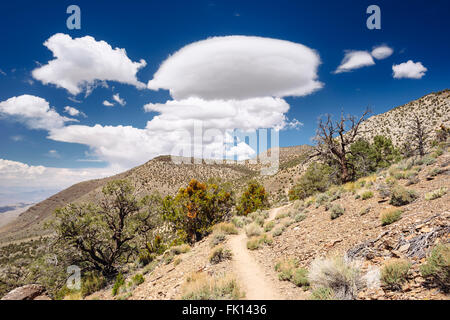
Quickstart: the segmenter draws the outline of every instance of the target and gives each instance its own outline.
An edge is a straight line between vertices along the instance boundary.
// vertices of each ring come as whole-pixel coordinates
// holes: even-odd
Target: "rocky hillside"
[[[426,131],[429,133],[431,142],[436,136],[436,131],[443,124],[446,128],[450,127],[450,91],[449,89],[438,92],[429,94],[425,96],[401,106],[396,107],[382,114],[376,115],[369,118],[361,125],[360,136],[370,140],[377,135],[383,135],[389,137],[397,147],[401,147],[411,136],[410,128],[414,115],[418,115],[421,120]]]
[[[345,268],[352,268],[352,276],[347,272],[346,277],[353,277],[355,288],[349,288],[345,298],[375,300],[404,300],[408,299],[429,300],[449,300],[449,295],[433,281],[424,277],[421,268],[425,265],[432,249],[438,244],[448,243],[450,229],[449,192],[450,156],[448,152],[425,162],[409,159],[375,175],[369,176],[302,201],[297,201],[266,211],[253,213],[249,217],[232,219],[234,226],[218,226],[213,234],[197,243],[193,247],[173,248],[145,267],[132,268],[129,272],[126,283],[116,295],[112,295],[112,285],[85,298],[88,299],[122,299],[153,300],[158,299],[225,298],[215,296],[205,288],[210,286],[223,291],[226,298],[265,299],[326,299],[330,297],[317,291],[317,285],[327,283],[336,286],[348,280],[338,278],[343,266],[332,262],[331,258],[346,256]],[[384,187],[393,182],[415,193],[415,198],[401,204],[391,204],[392,195],[385,192]],[[405,263],[408,269],[400,275],[390,278],[386,270],[393,263]],[[381,219],[385,211],[399,210],[400,216],[388,223]],[[416,179],[413,184],[397,173],[413,171]],[[139,282],[134,281],[139,274],[144,276]],[[79,299],[79,296],[68,296],[69,299]],[[225,292],[231,287],[233,292]]]

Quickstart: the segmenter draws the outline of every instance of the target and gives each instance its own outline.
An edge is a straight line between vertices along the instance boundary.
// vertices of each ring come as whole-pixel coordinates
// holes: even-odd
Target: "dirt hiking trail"
[[[233,253],[233,269],[246,294],[245,299],[250,300],[281,300],[285,299],[279,292],[277,288],[273,284],[270,278],[263,270],[256,260],[251,256],[246,244],[248,239],[244,230],[241,230],[239,234],[231,238],[228,245]],[[273,220],[281,208],[276,208],[271,210],[267,221]]]

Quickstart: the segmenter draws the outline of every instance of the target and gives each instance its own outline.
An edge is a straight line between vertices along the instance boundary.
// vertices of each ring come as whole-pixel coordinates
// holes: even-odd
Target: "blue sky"
[[[116,81],[106,81],[107,86],[96,86],[90,93],[82,92],[75,95],[53,84],[46,84],[32,76],[32,71],[54,59],[52,52],[42,44],[57,33],[69,35],[72,39],[88,36],[104,41],[114,48],[124,48],[129,59],[136,63],[143,59],[147,62],[135,75],[140,82],[147,84],[169,56],[189,44],[212,37],[236,35],[253,36],[285,40],[303,45],[314,50],[320,57],[321,64],[317,68],[317,78],[324,86],[305,96],[283,96],[290,107],[285,117],[299,120],[304,125],[294,129],[286,128],[280,132],[280,146],[288,146],[309,143],[314,134],[317,118],[324,113],[339,113],[341,109],[349,113],[361,113],[365,107],[370,107],[374,113],[381,113],[434,91],[449,88],[450,62],[448,58],[450,44],[448,40],[450,3],[446,1],[370,1],[212,1],[17,1],[0,3],[0,39],[2,46],[0,53],[0,102],[23,95],[30,95],[44,99],[59,115],[77,119],[80,126],[128,126],[143,129],[157,112],[143,112],[143,106],[149,103],[164,103],[172,98],[167,90],[155,91]],[[56,141],[48,138],[49,130],[31,128],[16,118],[4,115],[0,117],[0,158],[32,166],[80,169],[95,168],[102,169],[111,165],[111,158],[100,156],[93,145]],[[373,59],[374,64],[342,73],[334,73],[344,57],[345,50],[370,51],[381,44],[393,49],[393,53],[385,59]],[[392,66],[410,61],[421,63],[427,70],[420,79],[394,78]],[[369,30],[366,26],[366,7],[375,3],[381,8],[381,30]],[[66,26],[66,7],[76,3],[81,9],[81,30],[69,30]],[[113,103],[113,94],[118,94],[127,104],[107,107],[102,104],[105,99]],[[73,117],[63,111],[66,106],[75,108],[86,115]],[[3,188],[7,188],[7,174],[4,179]],[[130,164],[121,162],[121,169]],[[57,184],[56,190],[64,184]]]

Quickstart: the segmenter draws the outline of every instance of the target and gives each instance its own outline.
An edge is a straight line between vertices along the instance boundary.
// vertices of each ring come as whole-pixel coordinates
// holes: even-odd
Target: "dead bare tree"
[[[429,130],[426,129],[423,124],[423,120],[421,120],[417,114],[414,114],[414,115],[412,119],[410,127],[412,144],[413,144],[414,151],[418,153],[421,157],[425,155],[426,151],[426,146],[429,136]]]
[[[350,152],[350,146],[356,139],[360,125],[371,111],[368,108],[359,119],[352,115],[345,116],[341,113],[340,119],[336,121],[332,121],[332,116],[328,114],[325,119],[321,118],[319,120],[318,127],[315,138],[317,155],[327,158],[332,157],[339,165],[342,182],[347,182],[351,180],[347,156]]]

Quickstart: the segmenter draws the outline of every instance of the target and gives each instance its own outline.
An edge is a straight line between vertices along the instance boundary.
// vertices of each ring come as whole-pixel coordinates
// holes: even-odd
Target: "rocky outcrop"
[[[28,284],[30,285],[25,285],[21,287],[19,287],[11,291],[2,298],[1,300],[51,300],[45,293],[45,289],[43,286],[36,284]]]

